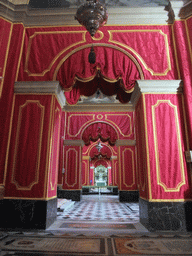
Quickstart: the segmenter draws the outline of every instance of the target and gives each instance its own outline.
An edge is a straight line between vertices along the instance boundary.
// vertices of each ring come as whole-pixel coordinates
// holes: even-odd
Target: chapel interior
[[[116,196],[120,202],[139,204],[139,221],[148,231],[175,231],[180,232],[192,230],[192,103],[192,0],[102,0],[101,3],[106,5],[108,16],[107,23],[99,28],[93,36],[75,18],[76,11],[86,0],[0,0],[0,154],[0,228],[11,229],[47,229],[57,220],[57,207],[58,199],[65,199],[80,203],[84,195]]]

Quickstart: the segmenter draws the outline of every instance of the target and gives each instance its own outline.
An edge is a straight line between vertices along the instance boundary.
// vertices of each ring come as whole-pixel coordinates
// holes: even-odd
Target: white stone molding
[[[83,147],[85,144],[83,140],[64,140],[64,145],[69,146],[79,146]]]
[[[14,87],[14,93],[19,94],[55,94],[62,108],[64,107],[66,103],[66,99],[60,85],[58,81],[24,81],[20,82],[15,82]]]
[[[115,144],[117,146],[135,146],[136,144],[136,140],[117,140]]]
[[[183,84],[181,80],[137,80],[137,83],[141,93],[159,93],[166,94],[173,93],[182,92],[182,90]]]

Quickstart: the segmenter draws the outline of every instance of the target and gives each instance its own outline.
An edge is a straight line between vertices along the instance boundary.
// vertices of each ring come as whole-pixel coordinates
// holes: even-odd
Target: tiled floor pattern
[[[139,221],[139,207],[138,203],[120,203],[118,196],[110,195],[83,195],[81,202],[75,202],[74,205],[63,212],[58,211],[58,215],[57,220],[48,229],[48,230],[61,235],[67,234],[86,235],[100,235],[104,236],[109,235],[124,235],[129,233],[133,234],[138,232],[143,233],[148,233],[148,230],[141,225]],[[61,206],[61,201],[59,203]]]
[[[73,207],[63,212],[58,212],[57,220],[80,221],[90,221],[125,222],[131,222],[136,223],[134,222],[139,222],[139,203],[120,203],[118,196],[92,195],[84,195],[81,201],[75,203]]]

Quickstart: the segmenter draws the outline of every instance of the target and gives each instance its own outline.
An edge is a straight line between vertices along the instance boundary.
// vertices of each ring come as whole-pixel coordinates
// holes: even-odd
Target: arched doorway
[[[119,175],[117,165],[114,165],[114,158],[118,159],[117,158],[117,148],[115,144],[118,138],[118,134],[114,127],[107,123],[103,122],[97,122],[91,124],[85,128],[82,134],[82,138],[85,143],[83,150],[82,173],[82,181],[83,189],[82,187],[83,194],[91,192],[99,193],[101,187],[103,193],[112,193],[113,190],[117,192],[118,187],[117,180],[114,179]],[[87,164],[85,162],[87,158]]]

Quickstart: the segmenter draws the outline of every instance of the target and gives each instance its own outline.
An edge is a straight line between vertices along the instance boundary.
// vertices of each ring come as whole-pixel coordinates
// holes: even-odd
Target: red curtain
[[[90,145],[90,141],[96,142],[99,139],[103,142],[109,141],[107,142],[111,145],[114,145],[117,139],[117,134],[115,130],[109,125],[105,123],[95,123],[87,127],[82,136],[83,141],[84,141],[86,146],[89,145]]]
[[[94,94],[98,88],[106,95],[110,96],[116,94],[120,101],[120,102],[125,103],[129,101],[130,97],[129,93],[133,91],[135,84],[135,80],[140,79],[139,73],[135,65],[127,56],[116,50],[111,48],[103,47],[94,47],[96,55],[96,60],[95,64],[90,64],[88,61],[88,56],[90,51],[90,47],[75,53],[71,56],[65,61],[58,72],[57,78],[60,82],[65,91],[65,95],[68,103],[71,104],[76,104],[80,97],[80,95],[89,96]]]
[[[109,162],[107,159],[107,161],[103,159],[99,159],[101,160],[97,160],[94,162],[94,166],[96,169],[97,166],[102,165],[107,168],[109,166]]]

